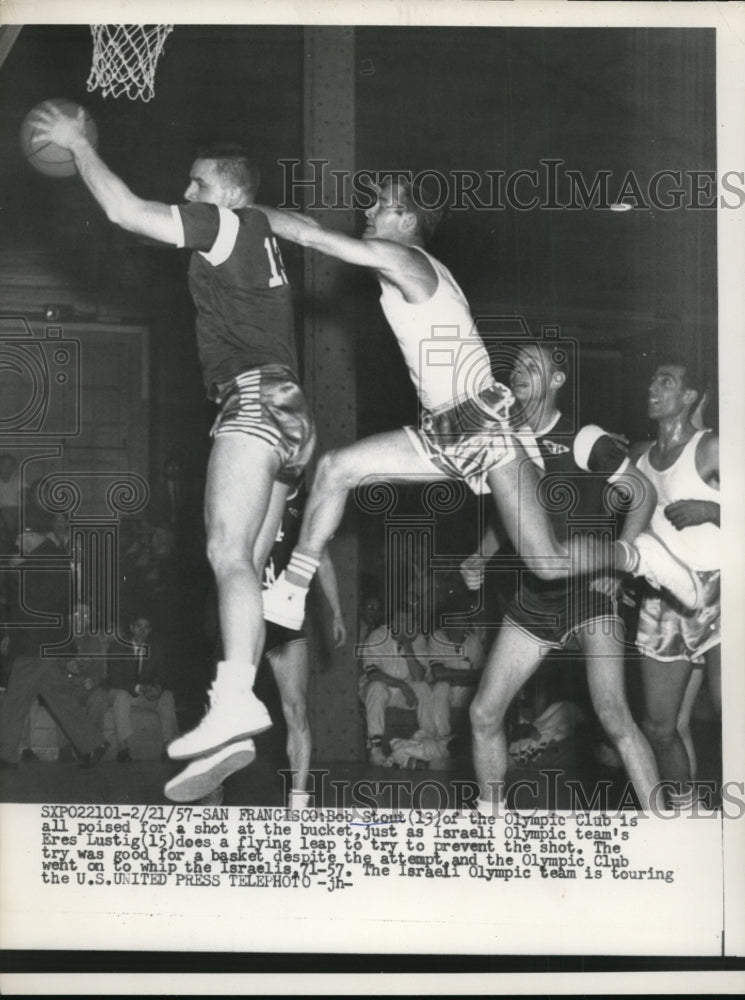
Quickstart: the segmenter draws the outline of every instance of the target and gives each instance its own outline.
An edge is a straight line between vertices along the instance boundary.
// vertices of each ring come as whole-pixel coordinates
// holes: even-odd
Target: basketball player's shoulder
[[[654,442],[650,440],[644,440],[642,441],[634,442],[629,447],[629,458],[632,463],[636,464],[651,448]]]

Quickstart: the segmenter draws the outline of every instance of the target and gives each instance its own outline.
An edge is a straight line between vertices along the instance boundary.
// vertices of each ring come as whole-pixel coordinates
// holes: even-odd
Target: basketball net
[[[91,71],[87,83],[88,92],[100,88],[104,97],[112,96],[116,98],[125,95],[132,100],[140,98],[146,102],[153,98],[156,66],[166,39],[173,29],[173,25],[90,25],[94,45]]]

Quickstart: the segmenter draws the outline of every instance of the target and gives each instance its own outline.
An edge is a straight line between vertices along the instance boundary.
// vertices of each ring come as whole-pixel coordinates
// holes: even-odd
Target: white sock
[[[291,789],[289,793],[288,802],[288,808],[295,809],[308,807],[310,797],[308,791]]]
[[[695,790],[691,787],[686,790],[679,793],[668,793],[668,803],[671,809],[677,812],[690,811],[693,807],[698,798]]]
[[[320,560],[295,550],[292,555],[285,571],[285,580],[293,585],[307,590],[319,566]]]
[[[255,680],[257,669],[253,664],[243,661],[231,660],[218,662],[216,671],[215,684],[233,689],[252,689]]]

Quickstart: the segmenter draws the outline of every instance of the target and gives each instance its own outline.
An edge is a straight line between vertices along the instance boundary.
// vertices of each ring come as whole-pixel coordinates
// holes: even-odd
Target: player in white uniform
[[[617,542],[602,554],[580,537],[571,554],[555,537],[546,513],[536,497],[540,469],[527,455],[537,455],[532,435],[510,425],[511,391],[493,379],[488,355],[477,331],[464,295],[448,270],[423,249],[439,220],[439,213],[422,207],[422,196],[404,181],[383,184],[374,205],[366,213],[367,225],[361,239],[327,230],[307,216],[265,208],[273,231],[281,237],[373,271],[382,288],[381,304],[403,353],[424,408],[419,427],[380,434],[321,457],[307,506],[299,542],[285,573],[264,596],[265,618],[289,628],[301,628],[307,590],[323,551],[341,521],[348,493],[367,477],[406,480],[463,478],[475,492],[493,494],[502,524],[529,568],[541,579],[559,579],[593,568],[615,567],[621,571],[648,576],[693,605],[697,597],[696,584],[688,571],[674,560],[653,536],[640,535],[633,544]]]
[[[705,663],[712,702],[721,710],[720,671],[720,513],[718,437],[709,430],[697,430],[691,419],[702,393],[684,361],[675,359],[658,366],[650,384],[648,414],[657,424],[656,441],[635,446],[631,452],[637,468],[655,485],[658,500],[650,526],[680,560],[686,563],[698,577],[702,597],[694,610],[686,610],[662,593],[645,593],[640,610],[637,645],[643,654],[642,671],[645,704],[643,727],[655,752],[662,778],[686,783],[691,777],[691,761],[679,732],[679,712],[695,664]],[[686,793],[682,793],[681,805],[687,801]]]

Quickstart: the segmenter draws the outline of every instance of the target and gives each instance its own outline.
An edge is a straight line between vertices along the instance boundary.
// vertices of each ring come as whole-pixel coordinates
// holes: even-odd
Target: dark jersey
[[[173,207],[174,218],[182,225],[183,239],[180,244],[193,249],[189,270],[189,286],[197,311],[196,329],[199,355],[208,396],[217,398],[216,386],[249,369],[268,364],[285,365],[297,378],[297,363],[291,294],[278,246],[265,215],[258,209],[247,207],[232,211],[209,204],[193,203]]]
[[[291,492],[286,501],[279,529],[264,570],[262,585],[264,589],[272,585],[280,574],[287,566],[299,537],[306,497],[305,487],[301,485],[295,490]]]
[[[590,519],[594,517],[605,519],[613,515],[607,503],[607,486],[630,465],[626,451],[621,443],[595,425],[586,425],[576,431],[570,418],[560,413],[558,421],[535,438],[544,464],[545,472],[540,484],[540,498],[559,540],[564,542],[569,523],[577,518]]]
[[[571,419],[561,413],[555,423],[535,438],[546,470],[539,484],[539,496],[541,504],[547,512],[559,542],[566,542],[570,526],[591,532],[612,520],[613,512],[607,501],[609,484],[630,465],[624,446],[595,425],[587,425],[576,430]],[[567,595],[574,585],[565,580],[542,580],[531,573],[522,573],[520,581],[521,606],[528,609],[540,608],[545,613],[556,601],[556,607],[563,608],[567,600]]]

